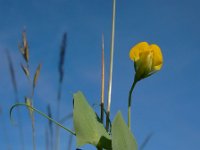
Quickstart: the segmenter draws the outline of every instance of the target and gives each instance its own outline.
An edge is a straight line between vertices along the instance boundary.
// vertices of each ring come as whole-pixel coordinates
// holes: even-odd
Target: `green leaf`
[[[122,112],[118,112],[113,122],[112,127],[112,146],[113,150],[137,150],[138,148],[137,149],[137,144],[135,139],[133,135],[128,127],[124,121],[122,116],[121,113]]]
[[[106,131],[102,123],[101,123],[99,118],[90,106],[86,100],[86,99],[82,93],[83,92],[78,92],[74,94],[74,113],[73,111],[74,127],[75,131],[77,140],[77,147],[83,146],[83,145],[87,144],[91,144],[99,148],[111,149],[111,140],[110,136]]]

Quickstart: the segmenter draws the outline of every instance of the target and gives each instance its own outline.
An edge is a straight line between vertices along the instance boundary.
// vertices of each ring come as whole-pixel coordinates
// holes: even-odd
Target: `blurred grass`
[[[59,79],[58,83],[58,87],[57,102],[56,119],[59,120],[60,120],[60,105],[62,90],[62,85],[64,77],[64,67],[65,57],[67,42],[67,35],[66,31],[63,35],[60,49],[60,56],[58,66]],[[57,125],[56,128],[56,132],[55,130],[56,137],[55,150],[59,150],[60,148],[60,131],[59,131],[60,129]]]
[[[19,103],[18,92],[17,83],[16,79],[15,72],[13,65],[12,59],[10,55],[9,50],[6,51],[7,57],[9,68],[10,73],[11,77],[12,85],[14,90],[15,102],[15,103]],[[22,121],[21,114],[20,110],[18,110],[17,115],[19,123],[18,125],[20,138],[21,144],[21,149],[23,150],[25,149],[24,144],[24,139],[23,126]]]

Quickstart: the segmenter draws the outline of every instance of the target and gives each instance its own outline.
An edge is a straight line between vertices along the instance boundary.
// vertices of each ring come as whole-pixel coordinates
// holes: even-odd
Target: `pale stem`
[[[104,82],[105,84],[105,68],[104,53],[104,36],[102,33],[102,77],[101,82],[102,80],[101,86],[102,84],[101,93],[101,121],[103,124],[104,120],[104,93],[105,89],[104,86],[105,88]]]
[[[109,79],[108,94],[108,98],[107,111],[106,126],[107,131],[109,127],[109,119],[110,113],[111,99],[112,83],[113,66],[113,62],[114,48],[114,43],[115,27],[115,18],[116,14],[115,16],[116,10],[116,0],[113,0],[113,6],[112,21],[112,25],[111,40],[110,56],[110,70]]]
[[[36,150],[35,136],[35,130],[34,119],[34,115],[32,113],[31,117],[32,129],[32,139],[33,145],[33,149]]]

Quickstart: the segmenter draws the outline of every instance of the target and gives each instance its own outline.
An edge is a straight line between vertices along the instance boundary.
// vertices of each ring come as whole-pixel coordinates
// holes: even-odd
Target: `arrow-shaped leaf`
[[[73,111],[74,118],[74,127],[77,139],[77,147],[83,146],[83,145],[87,144],[91,144],[99,148],[111,149],[111,140],[110,136],[106,131],[102,123],[101,123],[99,118],[90,106],[86,100],[86,99],[82,93],[80,92],[78,92],[74,94],[74,113]]]
[[[128,127],[124,121],[120,112],[118,112],[113,122],[112,127],[112,146],[113,150],[138,150],[136,141],[133,135]]]

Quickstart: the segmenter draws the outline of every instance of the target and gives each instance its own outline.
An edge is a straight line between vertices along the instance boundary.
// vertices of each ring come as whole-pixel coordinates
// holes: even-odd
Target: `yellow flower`
[[[130,59],[134,61],[134,65],[136,74],[135,76],[135,80],[138,81],[147,77],[158,71],[162,68],[163,60],[162,54],[161,50],[158,45],[154,44],[149,45],[147,42],[140,42],[131,48],[130,53],[129,52]]]

